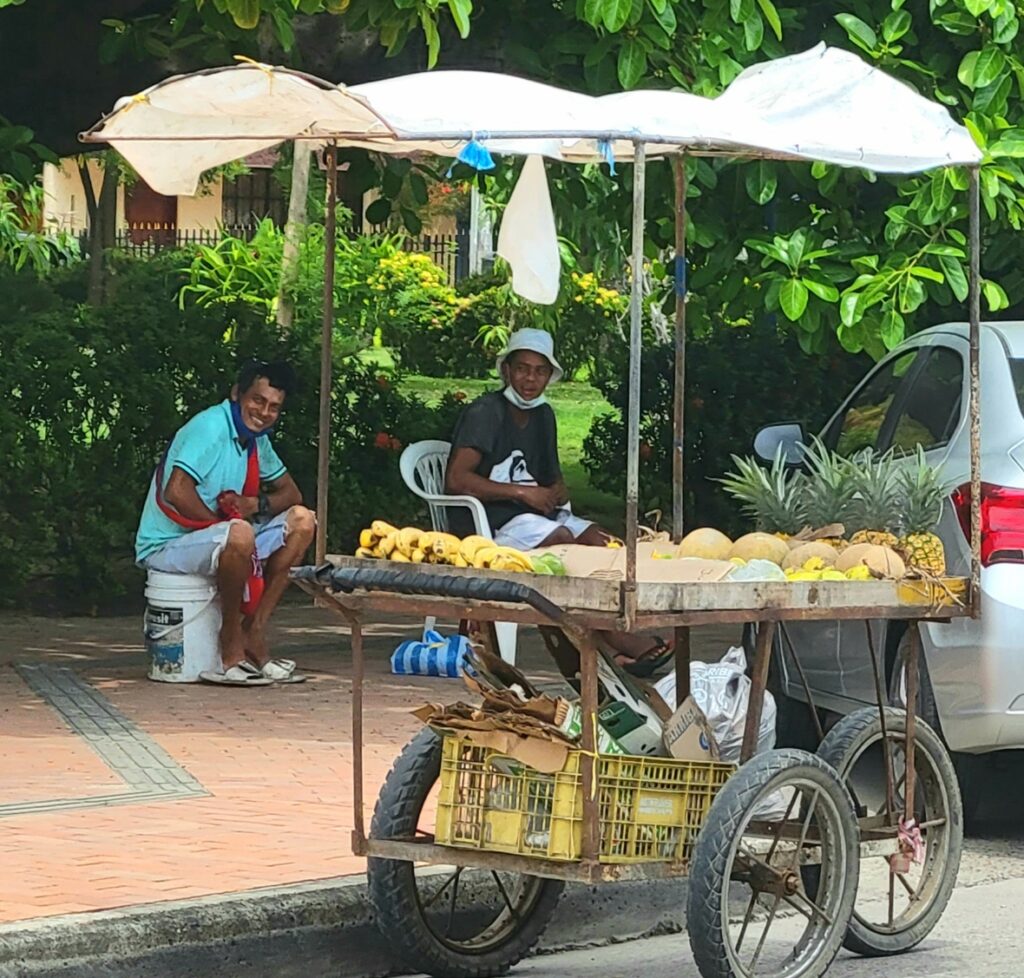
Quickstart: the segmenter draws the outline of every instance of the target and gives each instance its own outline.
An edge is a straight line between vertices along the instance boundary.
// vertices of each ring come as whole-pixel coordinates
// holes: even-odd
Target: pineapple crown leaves
[[[803,446],[803,453],[807,474],[804,484],[807,522],[814,529],[834,524],[845,524],[853,517],[855,497],[857,490],[850,461],[829,449],[818,437],[814,435],[810,445]]]
[[[851,477],[856,493],[852,503],[852,530],[873,530],[891,532],[896,528],[901,516],[901,495],[892,451],[881,454],[877,454],[868,449],[851,458]]]
[[[919,444],[913,465],[901,470],[897,477],[897,486],[906,529],[910,533],[930,533],[938,526],[945,500],[952,490],[952,483],[942,478],[941,468],[929,465]]]
[[[743,512],[754,521],[757,529],[767,532],[795,534],[807,524],[804,506],[804,477],[786,464],[781,445],[769,468],[765,469],[753,458],[732,455],[734,470],[719,480],[728,494],[740,502]]]

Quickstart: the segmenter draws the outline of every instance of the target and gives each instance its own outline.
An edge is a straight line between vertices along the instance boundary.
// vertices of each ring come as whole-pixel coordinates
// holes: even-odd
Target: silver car
[[[981,330],[982,538],[981,619],[922,625],[924,664],[918,711],[940,731],[952,752],[963,785],[966,809],[978,793],[965,787],[984,770],[978,757],[1003,749],[1024,749],[1024,322],[984,323]],[[938,533],[944,543],[950,572],[970,576],[969,520],[968,327],[962,323],[949,323],[918,333],[879,362],[837,411],[820,437],[843,455],[869,446],[882,452],[892,447],[910,453],[921,444],[931,465],[941,464],[944,477],[959,487],[945,505]],[[772,684],[780,702],[780,739],[801,745],[811,735],[804,686],[791,653],[795,649],[817,706],[842,715],[877,701],[864,622],[789,623],[780,637],[773,660]],[[875,641],[891,703],[902,703],[902,656],[906,641],[906,624],[875,622]],[[780,425],[761,430],[754,444],[760,454],[771,454],[776,444],[803,438],[796,426]]]

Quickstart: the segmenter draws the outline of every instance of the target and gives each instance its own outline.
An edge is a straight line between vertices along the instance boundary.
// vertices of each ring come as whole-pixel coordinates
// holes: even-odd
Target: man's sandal
[[[307,678],[305,675],[296,672],[296,664],[293,660],[280,658],[268,660],[260,671],[265,678],[275,683],[282,684],[291,684],[305,682]]]
[[[209,684],[244,687],[249,686],[267,686],[272,685],[273,681],[246,659],[221,673],[206,671],[200,673],[200,680]]]
[[[674,653],[674,646],[661,638],[656,638],[651,649],[638,658],[623,664],[622,668],[631,675],[638,678],[649,678],[670,660]]]

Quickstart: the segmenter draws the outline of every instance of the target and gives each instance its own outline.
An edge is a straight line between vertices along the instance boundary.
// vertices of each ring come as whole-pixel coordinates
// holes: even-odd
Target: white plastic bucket
[[[149,570],[145,591],[146,607],[144,618],[145,643],[150,662],[149,677],[153,681],[183,683],[199,681],[199,674],[204,671],[220,672],[219,634],[222,616],[215,579],[195,575],[173,574]]]

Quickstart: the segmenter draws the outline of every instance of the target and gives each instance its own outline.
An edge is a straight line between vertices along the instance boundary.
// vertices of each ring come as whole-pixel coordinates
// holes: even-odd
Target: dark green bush
[[[730,454],[751,454],[753,437],[761,426],[775,422],[802,421],[809,432],[817,432],[868,368],[869,360],[839,351],[822,357],[803,354],[795,337],[767,323],[755,327],[719,328],[688,340],[684,461],[685,515],[687,526],[712,525],[733,533],[745,526],[735,506],[714,481],[731,467]],[[640,482],[642,507],[646,510],[660,508],[670,521],[672,503],[671,480],[673,389],[673,348],[662,346],[644,351],[642,370]],[[584,442],[584,463],[594,487],[623,494],[626,452],[624,418],[628,401],[624,358],[618,358],[616,376],[598,384],[619,413],[598,418]]]

